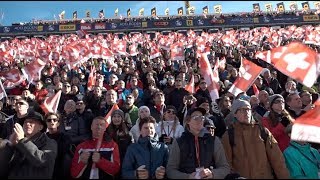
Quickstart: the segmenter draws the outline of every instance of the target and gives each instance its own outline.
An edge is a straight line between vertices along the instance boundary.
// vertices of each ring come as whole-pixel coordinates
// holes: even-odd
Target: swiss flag
[[[130,45],[129,48],[130,52],[130,56],[136,56],[138,53],[137,49],[137,45],[134,43]]]
[[[248,61],[247,59],[243,59],[242,62],[242,63],[239,69],[239,76],[235,81],[228,91],[234,95],[236,96],[240,93],[242,92],[246,92],[261,72],[263,68],[259,66],[258,66],[252,62]]]
[[[4,98],[5,97],[7,97],[7,95],[4,88],[1,80],[0,81],[0,100]]]
[[[115,53],[119,55],[123,55],[127,56],[128,54],[126,51],[127,45],[126,41],[120,40],[116,42],[114,42],[113,47]]]
[[[191,78],[190,82],[188,82],[190,83],[185,86],[185,90],[192,94],[195,93],[194,80],[194,75],[192,75]]]
[[[306,141],[311,142],[320,143],[320,98],[314,103],[315,107],[299,117],[295,121],[292,128],[291,137],[292,140],[302,141]]]
[[[257,86],[255,85],[257,84],[254,84],[252,85],[255,96],[258,97],[260,91],[259,90]]]
[[[95,73],[96,71],[95,66],[91,66],[91,70],[88,78],[87,88],[90,92],[91,91],[96,82],[96,78]]]
[[[37,59],[31,62],[27,65],[22,68],[21,70],[23,74],[27,79],[30,82],[37,81],[35,80],[40,80],[41,76],[41,72],[44,67],[45,67],[46,63],[47,62],[42,61],[41,59],[37,58]]]
[[[219,98],[219,95],[218,90],[219,86],[217,82],[217,78],[219,77],[215,77],[215,76],[212,69],[210,64],[206,53],[202,53],[201,56],[200,61],[199,59],[200,71],[203,78],[204,78],[207,85],[207,88],[209,91],[212,101],[214,101]],[[215,67],[215,71],[217,71],[217,67]],[[215,74],[217,74],[216,72]]]
[[[185,60],[185,57],[183,44],[182,42],[178,42],[176,43],[175,43],[170,46],[171,52],[171,60]]]
[[[5,78],[5,80],[3,84],[3,85],[6,89],[10,89],[22,83],[26,78],[20,73],[19,69],[17,69],[13,68],[15,69],[10,69],[10,70],[5,72],[1,72],[0,75],[1,76]]]
[[[320,73],[319,69],[320,61],[320,56],[314,51],[305,45],[301,43],[297,42],[293,42],[289,44],[290,45],[275,48],[269,51],[265,51],[263,52],[257,53],[256,57],[257,57],[273,65],[273,66],[284,74],[294,79],[308,87],[312,86]]]
[[[57,110],[59,103],[61,95],[61,90],[59,90],[56,94],[50,97],[46,97],[46,98],[42,104],[40,106],[44,112],[46,114],[50,112],[58,113],[57,112]]]
[[[162,55],[161,54],[160,51],[158,47],[155,43],[156,42],[152,42],[151,44],[150,59],[153,59],[158,57]]]
[[[102,45],[101,48],[101,58],[106,59],[114,59],[114,53],[109,49],[110,48],[105,45]]]

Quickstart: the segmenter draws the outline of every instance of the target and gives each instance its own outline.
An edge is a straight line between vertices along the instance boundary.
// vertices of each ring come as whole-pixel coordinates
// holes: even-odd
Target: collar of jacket
[[[46,144],[46,139],[47,135],[46,134],[42,132],[39,132],[37,133],[28,140],[32,141],[38,148],[40,148]]]
[[[138,140],[138,143],[144,147],[147,147],[145,148],[152,146],[150,147],[154,147],[158,144],[159,140],[157,133],[156,132],[153,138],[149,137],[151,136],[142,137],[141,134]]]
[[[204,137],[211,134],[210,133],[205,127],[203,128],[202,128],[199,134],[199,137]],[[187,127],[186,129],[185,127],[185,132],[184,132],[186,135],[194,137],[194,136]]]
[[[245,129],[246,129],[254,127],[255,124],[259,124],[257,123],[249,123],[251,124],[242,123],[237,120],[233,123],[233,126],[238,128]]]
[[[290,141],[290,144],[295,147],[304,151],[308,150],[308,148],[309,150],[311,146],[310,143],[303,144],[303,145],[295,141]]]

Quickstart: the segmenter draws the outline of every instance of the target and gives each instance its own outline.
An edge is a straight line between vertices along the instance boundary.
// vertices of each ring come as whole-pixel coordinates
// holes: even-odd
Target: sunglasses
[[[198,120],[196,121],[200,120],[203,121],[205,120],[205,116],[199,115],[197,116],[195,116],[191,117],[191,120]]]
[[[16,105],[27,105],[25,103],[21,102],[17,102]]]
[[[76,105],[80,105],[85,104],[83,102],[80,102],[76,103]]]
[[[176,114],[177,113],[173,110],[167,110],[166,113]]]
[[[56,119],[48,119],[45,121],[49,122],[53,122],[51,121],[57,122],[60,120]]]

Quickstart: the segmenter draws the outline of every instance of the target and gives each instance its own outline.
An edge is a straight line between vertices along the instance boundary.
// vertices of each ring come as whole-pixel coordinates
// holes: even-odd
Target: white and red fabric
[[[273,66],[284,74],[294,79],[308,87],[310,87],[313,85],[320,73],[320,61],[319,54],[303,44],[298,42],[293,42],[289,44],[290,45],[275,48],[269,51],[261,52],[257,53],[256,57],[257,57],[273,65]]]
[[[26,79],[25,76],[24,76],[20,73],[19,69],[17,69],[13,68],[15,69],[10,69],[10,70],[5,72],[1,72],[0,75],[1,76],[4,78],[5,78],[5,80],[3,84],[4,88],[6,89],[10,89],[15,87],[16,86],[17,86],[22,83]]]
[[[308,111],[304,114],[299,117],[295,120],[292,128],[291,137],[292,140],[301,141],[305,141],[309,142],[320,143],[320,120],[319,122],[320,116],[320,99],[318,99],[314,104],[314,108]]]
[[[210,96],[212,100],[213,101],[214,101],[219,98],[219,94],[218,89],[219,91],[219,86],[217,82],[216,81],[217,77],[214,77],[214,74],[209,61],[206,53],[202,53],[199,62],[200,68],[200,72],[205,81],[207,85],[207,89],[209,90]]]
[[[129,52],[130,56],[134,56],[138,55],[137,47],[138,46],[134,43],[130,45],[129,48],[130,54]]]
[[[161,56],[161,54],[157,44],[154,43],[156,42],[152,42],[151,45],[150,50],[151,48],[150,55],[150,59],[154,59],[160,56]]]
[[[116,41],[114,41],[113,46],[113,50],[114,54],[118,55],[122,55],[126,56],[129,54],[126,51],[127,45],[126,41],[120,40]]]
[[[112,59],[114,59],[114,53],[109,49],[110,48],[105,45],[101,45],[101,58],[109,60]]]
[[[40,106],[44,113],[46,114],[50,112],[53,113],[57,113],[57,109],[60,101],[61,95],[61,91],[60,89],[57,93],[49,97],[46,97],[44,101]]]
[[[5,97],[7,97],[7,95],[1,80],[0,81],[0,100],[1,100]]]
[[[258,66],[252,62],[248,61],[247,59],[243,59],[241,65],[239,69],[239,76],[235,81],[228,91],[234,95],[235,96],[242,92],[246,92],[253,83],[258,76],[261,72],[263,68],[259,66]]]
[[[185,86],[185,90],[192,94],[195,93],[194,77],[194,75],[192,75],[189,83]]]
[[[47,63],[38,58],[39,59],[35,59],[37,60],[32,61],[21,69],[21,70],[23,74],[29,82],[33,82],[41,79],[41,72],[44,67],[45,67],[46,64]]]
[[[87,87],[88,91],[91,91],[96,83],[96,74],[95,76],[96,71],[95,66],[91,66],[90,73],[88,79]]]
[[[185,60],[185,57],[183,44],[182,42],[178,42],[176,43],[175,43],[170,46],[171,52],[171,60],[175,61],[178,60]]]

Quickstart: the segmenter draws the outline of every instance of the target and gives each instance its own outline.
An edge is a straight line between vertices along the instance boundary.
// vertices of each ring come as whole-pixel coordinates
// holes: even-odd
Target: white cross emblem
[[[124,45],[121,43],[120,42],[118,46],[117,46],[120,51],[123,51]]]
[[[293,54],[295,53],[290,53],[284,56],[284,61],[288,63],[288,65],[286,69],[290,72],[292,72],[296,70],[298,68],[303,69],[307,69],[310,65],[310,63],[306,61],[305,60],[306,57],[308,57],[308,54],[304,52],[300,52],[302,53]],[[296,62],[293,62],[294,61]]]

